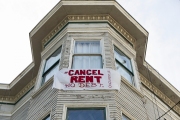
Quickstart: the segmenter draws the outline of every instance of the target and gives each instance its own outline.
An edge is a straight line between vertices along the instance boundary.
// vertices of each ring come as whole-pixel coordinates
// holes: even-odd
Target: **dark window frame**
[[[51,120],[51,117],[49,113],[45,118],[41,119],[43,120],[47,120],[47,118],[50,118]]]
[[[60,54],[61,54],[62,50],[62,46],[61,46],[58,48],[46,59],[43,71],[42,76],[42,80],[41,85],[42,85],[49,80],[45,81],[45,76],[51,71],[59,64],[60,60],[60,58],[53,63],[55,64],[53,64],[46,70],[45,70],[47,63],[48,59],[52,57],[52,55],[58,51],[59,49],[60,51],[59,55]],[[61,55],[59,56],[61,57]]]
[[[130,70],[119,61],[116,57],[115,55],[115,62],[116,62],[126,71],[127,71],[128,74],[130,74],[132,83],[133,86],[135,84],[134,80],[134,76],[132,63],[131,59],[117,47],[115,45],[114,47],[114,53],[115,51],[119,54],[123,54],[128,60],[129,58],[131,69],[133,70]],[[123,75],[123,77],[124,77],[124,76]]]
[[[105,120],[107,120],[106,113],[106,107],[82,107],[76,108],[72,107],[68,107],[66,113],[66,120],[68,120],[67,115],[68,117],[68,112],[69,108],[71,110],[103,110],[104,112],[103,111]]]

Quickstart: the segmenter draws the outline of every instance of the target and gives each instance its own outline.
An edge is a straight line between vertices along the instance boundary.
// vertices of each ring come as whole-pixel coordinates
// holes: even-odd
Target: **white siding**
[[[56,104],[57,96],[57,91],[56,89],[52,89],[52,84],[49,85],[49,86],[40,93],[33,99],[30,102],[29,110],[28,115],[26,120],[39,120],[46,116],[49,113],[51,113],[52,120],[53,118],[55,113],[54,112]]]
[[[0,116],[0,120],[12,120],[10,118],[12,117],[6,116]]]
[[[67,104],[69,104],[73,106],[77,104],[77,109],[79,106],[80,103],[82,108],[83,105],[86,106],[89,104],[96,104],[94,105],[101,104],[107,104],[109,107],[110,117],[112,120],[115,116],[116,118],[116,105],[114,104],[115,102],[114,93],[113,91],[109,91],[105,90],[106,91],[59,91],[58,96],[58,98],[56,110],[57,115],[56,119],[60,119],[61,120],[63,116],[62,117],[64,111],[63,110],[63,106]]]
[[[121,88],[120,92],[117,92],[116,95],[116,103],[118,107],[118,115],[119,114],[120,114],[119,112],[121,112],[120,109],[121,108],[126,111],[131,115],[138,120],[146,120],[147,118],[145,109],[143,105],[143,102],[141,96],[140,96],[134,92],[131,88],[122,82],[121,83]]]
[[[25,104],[20,108],[12,115],[11,120],[26,120],[27,115],[29,107],[29,102],[28,102]]]

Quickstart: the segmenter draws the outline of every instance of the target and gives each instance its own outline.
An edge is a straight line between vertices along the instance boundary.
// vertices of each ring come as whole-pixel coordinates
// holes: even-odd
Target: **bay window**
[[[66,120],[106,120],[105,109],[106,108],[69,108],[68,107],[67,112]]]
[[[54,74],[58,69],[58,65],[60,60],[61,51],[61,47],[57,49],[46,61],[42,77],[43,77],[42,84],[43,84],[49,80]]]
[[[133,78],[133,74],[131,62],[130,58],[129,58],[122,52],[117,48],[115,46],[114,53],[115,55],[116,69],[121,75],[122,76],[131,84],[133,85],[134,83]]]
[[[74,53],[73,58],[72,68],[75,69],[85,69],[95,68],[99,69],[97,68],[102,68],[102,57],[101,52],[100,41],[75,41]]]

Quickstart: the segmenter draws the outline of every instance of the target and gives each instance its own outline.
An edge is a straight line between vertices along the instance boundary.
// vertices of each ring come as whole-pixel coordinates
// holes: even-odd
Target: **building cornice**
[[[15,104],[25,95],[34,87],[36,79],[36,77],[30,81],[19,93],[14,96],[8,96],[8,92],[10,92],[8,89],[7,94],[7,96],[0,96],[0,101],[3,105],[3,103]]]
[[[32,68],[33,70],[34,65],[35,66],[34,62],[30,63],[18,76],[9,84],[9,88],[10,90],[13,86],[14,87],[15,84],[16,86],[17,82],[19,82],[22,78],[22,77],[28,73]]]
[[[14,97],[14,101],[16,102],[21,98],[29,92],[27,91],[30,91],[34,86],[36,81],[36,77],[28,83],[18,94]]]
[[[54,6],[46,16],[34,27],[30,33],[30,36],[33,36],[48,20],[55,14],[60,10],[58,9],[64,8],[60,11],[62,11],[62,15],[61,13],[60,16],[66,15],[70,15],[74,14],[74,10],[68,11],[67,8],[68,10],[70,6],[72,10],[73,9],[72,7],[74,6],[86,6],[86,9],[88,5],[90,7],[95,6],[103,6],[100,8],[105,10],[103,11],[105,11],[110,8],[110,14],[112,11],[112,7],[116,9],[117,10],[119,10],[115,12],[121,12],[124,16],[125,17],[129,19],[127,20],[130,20],[132,24],[136,26],[144,35],[148,35],[148,32],[132,17],[117,1],[111,0],[106,0],[102,1],[96,0],[81,0],[81,2],[80,2],[76,0],[62,0]],[[78,11],[76,7],[75,9],[82,15],[87,15],[87,11],[83,10]],[[97,15],[99,11],[102,14],[99,9],[94,10],[90,10],[90,12],[88,8],[88,13],[93,14],[91,13],[96,12]],[[79,7],[77,8],[82,8],[80,7]],[[106,7],[108,6],[109,8]]]
[[[70,15],[66,16],[52,31],[42,40],[42,45],[43,47],[53,38],[70,22],[76,22],[80,23],[87,22],[107,22],[117,31],[127,40],[134,46],[136,41],[136,39],[132,36],[117,22],[109,15]]]
[[[175,93],[178,94],[176,95],[180,97],[180,92],[171,84],[157,71],[148,63],[145,61],[144,60],[143,64],[149,71],[153,73],[153,75],[155,75],[158,79],[159,77],[159,80],[169,88]]]
[[[0,83],[0,90],[9,90],[15,86],[22,78],[22,77],[28,73],[32,68],[33,70],[34,64],[33,62],[29,64],[17,77],[9,84],[4,84]]]
[[[177,103],[175,103],[164,94],[156,87],[148,80],[141,74],[139,74],[140,78],[141,81],[144,86],[146,87],[152,92],[159,98],[167,105],[171,108],[172,107],[176,104]],[[180,107],[178,106],[176,106],[172,109],[175,111],[180,115]]]

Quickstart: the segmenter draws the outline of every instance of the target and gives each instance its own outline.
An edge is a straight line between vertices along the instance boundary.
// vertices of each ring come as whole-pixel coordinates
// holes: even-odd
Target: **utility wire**
[[[164,116],[165,115],[171,110],[179,103],[180,103],[180,101],[177,103],[166,112],[161,116],[157,119],[157,120]],[[157,71],[159,75],[159,79],[160,79],[160,75],[161,76],[159,72]],[[170,114],[171,120],[172,118]]]
[[[161,116],[155,120],[158,120],[168,113],[170,111],[178,104],[180,103],[180,101],[178,102],[173,106],[166,112]]]

